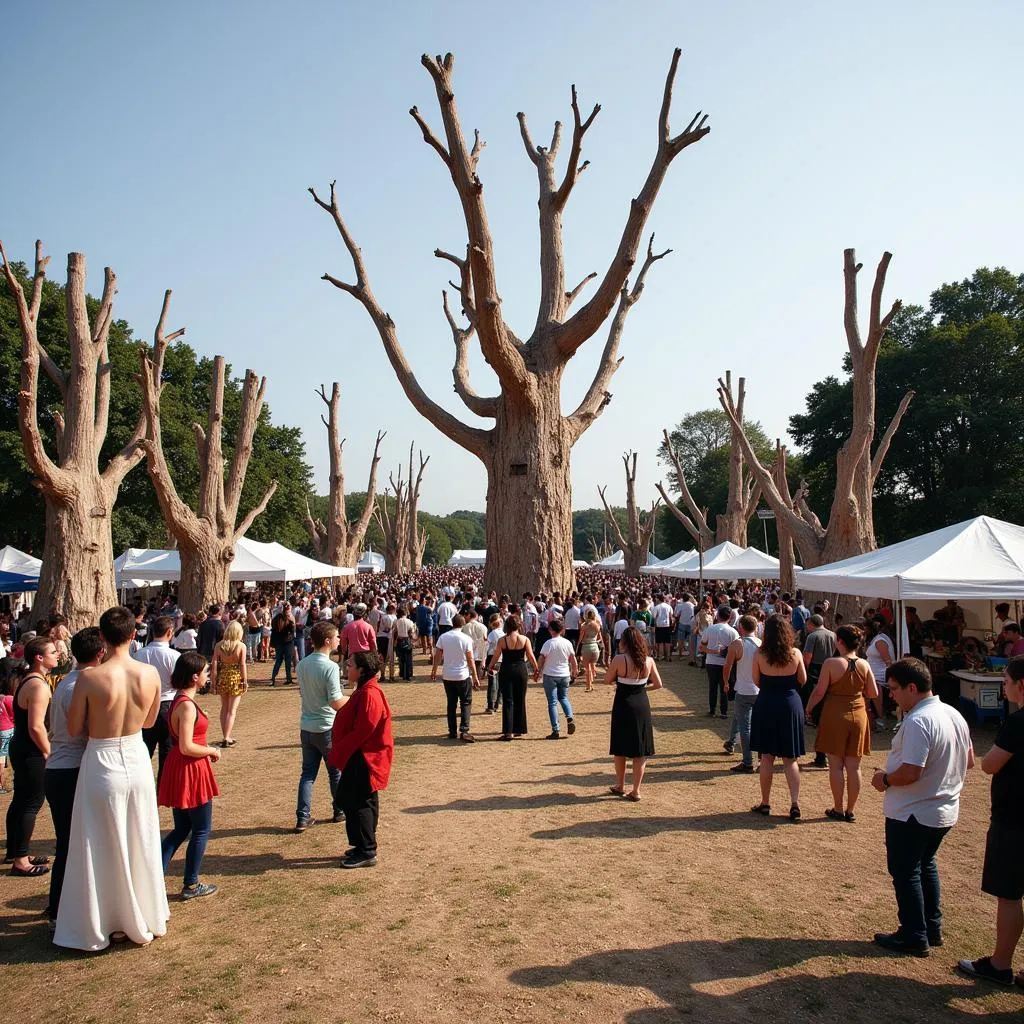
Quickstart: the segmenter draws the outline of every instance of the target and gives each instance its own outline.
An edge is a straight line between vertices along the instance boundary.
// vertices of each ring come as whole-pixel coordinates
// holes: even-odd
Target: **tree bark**
[[[779,548],[780,576],[779,585],[782,592],[795,592],[795,557],[793,537],[788,525],[776,518],[776,526]],[[778,438],[776,444],[776,456],[773,477],[780,494],[792,508],[793,502],[787,476],[787,455],[785,447]]]
[[[732,433],[729,467],[729,485],[725,512],[716,516],[716,543],[730,542],[744,548],[748,546],[748,523],[757,506],[760,493],[754,482],[751,474],[744,471],[743,455],[735,426],[730,422]],[[745,378],[740,377],[738,383],[738,396],[735,404],[738,421],[743,424],[745,397]],[[731,394],[732,388],[731,371],[726,371],[725,386]]]
[[[397,481],[393,475],[389,475],[390,488],[385,488],[383,502],[375,509],[374,516],[382,532],[385,561],[385,571],[389,574],[401,574],[409,571],[409,496],[407,483],[402,479],[402,468],[400,464]],[[388,508],[387,499],[389,489],[395,493],[394,513]]]
[[[22,342],[21,382],[18,396],[20,433],[26,457],[45,504],[45,533],[43,563],[35,605],[42,614],[64,614],[72,632],[95,624],[100,614],[116,603],[110,516],[123,478],[143,457],[137,445],[146,425],[141,415],[132,438],[101,470],[99,462],[107,432],[111,384],[108,345],[117,275],[106,267],[104,288],[95,320],[90,324],[86,293],[86,259],[80,252],[68,254],[65,294],[70,360],[67,372],[57,366],[39,342],[37,329],[48,257],[44,257],[41,242],[37,240],[31,294],[27,298],[0,242],[2,269],[17,306]],[[38,423],[38,382],[40,366],[60,392],[62,409],[53,414],[58,431],[55,458],[46,453]],[[154,363],[162,368],[163,349],[154,353]],[[176,332],[168,342],[184,332]]]
[[[489,430],[468,426],[427,396],[412,371],[399,342],[396,324],[374,297],[362,253],[341,214],[333,182],[328,201],[309,189],[316,203],[332,217],[355,270],[354,284],[325,273],[323,278],[361,303],[375,326],[399,381],[413,406],[441,432],[482,460],[488,475],[485,587],[513,594],[535,589],[566,590],[573,583],[570,457],[572,447],[612,399],[607,387],[622,361],[617,354],[627,314],[641,295],[648,269],[668,252],[653,252],[653,239],[631,288],[629,281],[652,206],[673,159],[708,133],[707,116],[698,112],[681,134],[672,136],[669,125],[672,91],[681,51],[675,50],[664,86],[656,150],[646,181],[630,205],[618,247],[590,299],[570,316],[570,307],[594,273],[569,290],[566,284],[561,218],[573,187],[588,163],[580,159],[584,135],[594,122],[599,105],[584,119],[572,88],[573,127],[568,160],[561,176],[555,167],[563,127],[556,123],[549,147],[533,145],[524,113],[518,115],[523,144],[538,173],[541,292],[533,333],[524,341],[517,337],[503,318],[493,247],[478,170],[483,144],[477,132],[469,146],[454,101],[452,55],[421,58],[435,86],[444,132],[441,140],[415,107],[409,112],[449,173],[461,204],[467,237],[464,258],[438,249],[434,254],[456,266],[459,280],[451,282],[469,326],[458,325],[443,295],[443,308],[455,341],[454,391],[473,414],[495,421]],[[584,399],[570,416],[561,414],[561,379],[566,363],[611,315],[612,321],[600,362]],[[468,343],[475,336],[484,357],[498,377],[501,392],[494,397],[478,395],[469,384]]]
[[[646,564],[651,539],[655,526],[657,509],[660,504],[660,498],[652,504],[650,514],[641,526],[635,495],[637,453],[629,452],[623,455],[626,479],[627,533],[624,535],[605,498],[606,488],[598,488],[604,508],[607,521],[611,527],[623,552],[625,574],[630,577],[637,577],[641,566]]]
[[[160,420],[160,398],[164,384],[158,366],[141,350],[141,371],[137,378],[141,387],[148,434],[140,443],[147,453],[148,468],[167,527],[177,541],[181,565],[178,597],[181,608],[193,613],[228,599],[231,567],[235,554],[235,546],[266,507],[278,487],[274,480],[259,502],[238,522],[240,497],[263,404],[267,378],[259,379],[251,370],[246,370],[234,454],[225,479],[225,463],[222,444],[225,379],[225,359],[217,355],[214,360],[207,428],[193,424],[200,469],[198,508],[194,511],[178,495],[163,450]],[[168,290],[155,334],[154,349],[158,351],[165,345],[164,330],[171,294]]]
[[[427,531],[419,528],[418,513],[421,483],[424,471],[430,457],[424,459],[421,451],[419,455],[419,468],[414,482],[413,473],[413,444],[411,444],[409,459],[408,514],[408,531],[407,548],[410,572],[418,572],[422,568],[424,552],[427,540]]]

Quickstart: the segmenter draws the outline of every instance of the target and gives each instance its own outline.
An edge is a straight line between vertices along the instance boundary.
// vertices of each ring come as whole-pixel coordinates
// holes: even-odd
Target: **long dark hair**
[[[14,684],[27,673],[28,666],[24,659],[9,656],[0,659],[0,695],[7,695],[13,692]]]
[[[176,690],[185,690],[193,685],[193,677],[201,674],[207,663],[205,657],[196,651],[183,651],[174,664],[170,681],[171,686]]]
[[[787,667],[792,660],[794,637],[793,629],[788,619],[783,615],[776,613],[768,617],[765,623],[764,634],[760,651],[765,657],[769,665],[780,667]]]
[[[629,627],[623,633],[619,640],[620,648],[629,661],[639,670],[645,666],[648,655],[648,649],[643,635],[636,627]]]

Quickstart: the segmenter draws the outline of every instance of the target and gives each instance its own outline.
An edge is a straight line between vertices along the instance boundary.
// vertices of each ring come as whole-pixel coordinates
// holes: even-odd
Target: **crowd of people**
[[[526,695],[530,679],[543,685],[553,741],[573,736],[578,729],[569,690],[577,682],[590,692],[600,676],[615,689],[609,729],[610,793],[637,804],[655,741],[648,693],[663,686],[660,666],[676,659],[704,668],[710,717],[731,720],[722,752],[742,755],[731,771],[758,775],[757,815],[770,815],[775,763],[781,760],[792,822],[801,821],[800,769],[827,768],[833,804],[824,817],[846,824],[856,821],[863,757],[870,753],[872,736],[896,723],[885,767],[874,771],[870,784],[884,795],[886,857],[897,901],[899,928],[874,940],[890,951],[924,956],[943,942],[936,852],[958,817],[960,793],[974,757],[969,728],[958,710],[938,699],[923,661],[895,655],[893,609],[882,601],[855,619],[757,582],[737,588],[713,587],[698,598],[666,581],[581,573],[575,592],[513,596],[484,591],[480,573],[432,570],[414,578],[370,577],[344,590],[306,585],[185,614],[170,595],[158,605],[110,609],[98,625],[69,637],[57,619],[41,624],[0,667],[10,698],[14,791],[7,817],[7,851],[13,874],[38,878],[51,866],[28,851],[35,816],[47,798],[57,838],[48,909],[58,945],[100,949],[114,936],[144,943],[167,927],[164,875],[177,849],[186,843],[183,901],[217,891],[199,879],[218,789],[212,766],[231,745],[240,699],[248,689],[248,665],[273,658],[270,685],[299,683],[301,760],[295,830],[311,827],[314,783],[325,764],[334,821],[345,821],[349,844],[342,867],[375,867],[379,795],[388,782],[394,747],[390,709],[380,682],[411,679],[416,643],[443,684],[448,739],[471,744],[473,693],[486,692],[486,715],[501,715],[500,741],[510,742],[528,732]],[[993,955],[957,965],[971,977],[1013,985],[1012,957],[1023,928],[1024,868],[1018,855],[1024,830],[1024,659],[1019,653],[1006,666],[1004,694],[1019,709],[1006,718],[981,768],[992,777],[992,813],[981,888],[997,898],[997,939]],[[208,688],[220,697],[221,741],[208,744],[208,720],[194,698]],[[173,829],[160,840],[157,804],[172,808]],[[814,759],[801,766],[808,726],[815,728]],[[125,877],[117,851],[141,866]],[[150,763],[158,751],[156,784]]]

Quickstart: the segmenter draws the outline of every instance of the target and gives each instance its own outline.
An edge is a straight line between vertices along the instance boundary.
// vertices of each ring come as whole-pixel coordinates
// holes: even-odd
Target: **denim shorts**
[[[13,736],[14,729],[0,731],[0,758],[7,758],[8,756],[10,743]]]

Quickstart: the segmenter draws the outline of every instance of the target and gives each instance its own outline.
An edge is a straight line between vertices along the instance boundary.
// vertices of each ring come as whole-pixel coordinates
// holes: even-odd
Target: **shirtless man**
[[[66,874],[54,938],[56,945],[91,951],[106,948],[110,941],[129,939],[142,945],[165,933],[169,914],[163,880],[157,805],[151,762],[140,730],[153,727],[160,709],[160,679],[154,667],[133,660],[129,650],[136,626],[131,610],[116,606],[100,616],[100,630],[109,650],[105,663],[81,670],[66,719],[69,735],[87,734],[88,740],[77,785]]]

